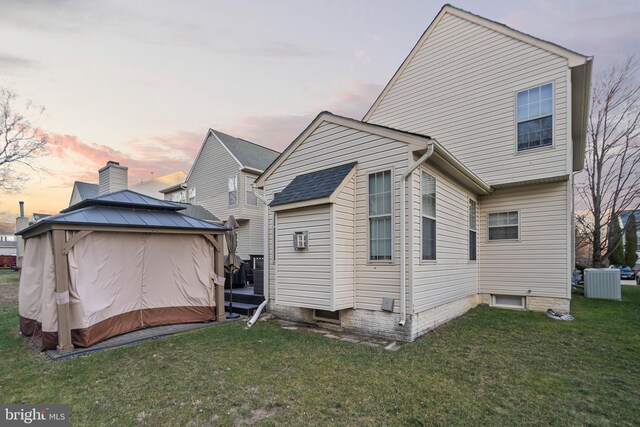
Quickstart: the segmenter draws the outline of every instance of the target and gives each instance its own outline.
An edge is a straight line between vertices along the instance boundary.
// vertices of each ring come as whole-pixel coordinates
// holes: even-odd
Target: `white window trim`
[[[394,166],[368,170],[365,172],[366,187],[366,230],[367,262],[368,265],[394,265],[396,260],[395,253],[395,191],[395,170]],[[369,211],[369,175],[390,170],[391,186],[391,260],[371,260],[370,234]]]
[[[510,309],[515,310],[524,310],[526,306],[526,297],[518,295],[495,294],[491,294],[491,306],[493,307]],[[505,304],[500,304],[496,303],[496,297],[500,296],[504,296],[517,298],[521,298],[521,305],[517,306]]]
[[[238,176],[240,174],[235,174],[228,176],[227,183],[227,204],[229,208],[239,207],[240,203],[240,189],[239,191],[240,185],[240,180]],[[229,191],[229,180],[233,178],[235,177],[236,193],[236,204],[233,205],[229,203],[229,196],[231,193],[231,191]]]
[[[513,96],[514,98],[513,104],[514,108],[514,113],[513,117],[514,121],[514,138],[515,142],[514,151],[515,155],[525,155],[531,153],[536,153],[540,151],[547,150],[555,148],[556,139],[555,135],[556,131],[556,103],[555,82],[553,81],[547,81],[524,88],[519,89],[515,91]],[[552,87],[552,141],[551,145],[527,149],[525,150],[519,150],[518,147],[518,103],[517,99],[518,93],[546,85],[551,83]],[[546,117],[545,115],[540,117]]]
[[[476,264],[478,260],[479,239],[478,238],[479,221],[478,210],[478,201],[470,198],[468,198],[468,209],[467,214],[468,212],[467,218],[468,224],[467,235],[467,239],[469,240],[469,231],[476,231],[476,259],[471,261],[470,257],[470,242],[468,241],[467,248],[468,253],[467,259],[470,264]],[[471,225],[469,220],[469,216],[471,204],[471,202],[474,202],[476,207],[476,213],[475,230],[471,230]],[[488,233],[487,236],[488,238]]]
[[[425,169],[420,168],[420,182],[419,201],[420,209],[420,242],[419,257],[420,265],[436,264],[438,257],[438,241],[437,237],[438,231],[438,222],[437,218],[438,212],[438,179],[436,175]],[[422,258],[423,252],[423,224],[422,217],[426,217],[432,219],[436,221],[436,258],[432,260],[425,260]],[[423,173],[426,173],[434,178],[435,182],[436,215],[433,217],[423,214],[422,207],[422,185]]]
[[[498,210],[487,212],[486,217],[486,240],[485,238],[486,243],[508,243],[519,242],[521,241],[522,221],[521,209],[501,209],[503,210]],[[518,212],[518,235],[517,239],[505,239],[489,240],[489,216],[492,214],[503,213],[507,212]]]

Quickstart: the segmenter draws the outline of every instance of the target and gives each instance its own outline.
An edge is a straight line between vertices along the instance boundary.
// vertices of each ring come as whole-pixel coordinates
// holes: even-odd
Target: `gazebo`
[[[221,225],[190,217],[179,212],[184,206],[156,199],[128,190],[124,190],[79,202],[56,215],[45,218],[18,233],[26,240],[19,295],[20,331],[30,337],[42,350],[57,349],[61,353],[70,352],[75,346],[87,347],[107,338],[137,329],[167,324],[224,320],[224,233],[227,229]]]

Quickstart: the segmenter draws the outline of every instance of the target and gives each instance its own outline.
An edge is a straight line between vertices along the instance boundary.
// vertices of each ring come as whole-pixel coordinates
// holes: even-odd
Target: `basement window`
[[[498,307],[511,308],[520,309],[524,308],[524,297],[520,296],[506,295],[492,295],[492,305]]]
[[[340,311],[331,311],[318,309],[314,309],[314,318],[316,321],[327,322],[331,323],[340,324]]]

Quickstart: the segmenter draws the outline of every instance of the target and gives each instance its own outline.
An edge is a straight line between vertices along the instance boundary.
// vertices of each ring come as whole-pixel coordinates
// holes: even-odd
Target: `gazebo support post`
[[[55,273],[55,287],[57,308],[58,340],[57,350],[61,355],[72,351],[74,347],[72,343],[69,307],[69,280],[68,259],[64,248],[66,241],[65,234],[65,230],[52,230]]]
[[[215,296],[217,316],[217,321],[222,321],[226,320],[225,312],[224,281],[225,274],[224,273],[224,234],[218,234],[215,238],[218,244],[215,250],[215,274],[222,279],[222,283],[216,283]]]

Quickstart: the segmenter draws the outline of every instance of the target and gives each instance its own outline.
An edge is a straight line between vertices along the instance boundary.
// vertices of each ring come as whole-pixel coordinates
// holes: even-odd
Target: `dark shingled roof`
[[[115,192],[106,194],[93,198],[84,200],[72,206],[61,211],[61,213],[65,213],[81,209],[90,206],[103,206],[133,208],[176,211],[185,209],[184,207],[172,202],[161,200],[129,190],[122,190]]]
[[[330,196],[338,187],[355,166],[358,162],[353,162],[346,164],[329,168],[318,171],[296,176],[282,192],[278,194],[270,204],[270,206],[277,206],[297,202],[316,199]]]
[[[216,130],[212,130],[238,161],[241,163],[242,167],[247,167],[261,171],[263,171],[278,157],[280,153],[270,149],[242,139],[231,136]]]
[[[74,185],[77,189],[81,200],[83,200],[97,197],[99,193],[99,188],[98,184],[93,184],[79,181],[75,181]]]

